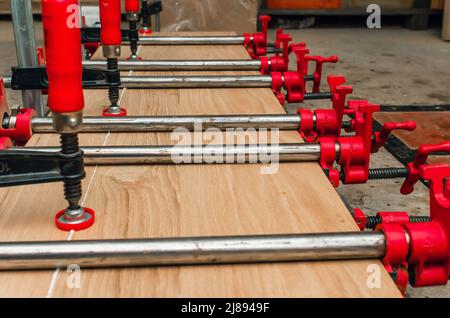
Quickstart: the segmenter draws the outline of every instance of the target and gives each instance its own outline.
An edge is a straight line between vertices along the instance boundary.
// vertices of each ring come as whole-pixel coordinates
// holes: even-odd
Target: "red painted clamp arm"
[[[344,86],[346,80],[344,76],[328,76],[328,81],[332,95],[332,109],[319,109],[315,110],[305,109],[299,109],[298,112],[300,114],[301,120],[299,132],[303,139],[307,142],[313,142],[320,137],[334,137],[336,138],[340,136],[343,118],[345,112],[346,98],[348,94],[352,93],[353,90],[351,86]]]
[[[258,56],[263,56],[267,54],[267,41],[268,25],[271,18],[270,16],[263,15],[258,18],[261,22],[262,28],[262,32],[253,33],[253,34],[246,33],[242,36],[244,36],[244,45],[247,49],[249,54],[252,58],[256,58]]]
[[[284,53],[276,53],[276,55],[271,57],[261,57],[260,59],[262,64],[261,71],[262,74],[268,74],[272,72],[284,72],[288,70],[289,66],[289,42],[292,41],[292,37],[287,34],[280,34],[278,39],[276,40],[280,42],[280,47]]]
[[[391,122],[385,123],[380,131],[374,133],[371,152],[374,153],[378,151],[386,142],[391,133],[395,130],[401,130],[412,131],[416,129],[416,123],[412,121],[408,121],[406,122],[401,122],[399,123],[395,122]]]
[[[322,79],[323,68],[323,64],[326,63],[337,63],[339,59],[337,56],[324,57],[320,56],[306,56],[305,58],[307,62],[314,61],[316,64],[316,68],[314,73],[313,88],[313,93],[317,93],[320,92],[320,87]]]
[[[101,28],[101,32],[100,36],[102,45],[107,46],[120,46],[122,41],[121,32],[121,5],[120,0],[99,0],[100,16]]]
[[[412,286],[419,287],[443,285],[447,284],[450,270],[450,166],[443,164],[424,165],[420,166],[420,177],[430,182],[430,222],[395,224],[380,224],[376,229],[385,233],[386,241],[386,256],[383,263],[390,267],[400,266],[403,261],[408,263],[409,280]],[[433,147],[435,146],[425,146],[425,148]],[[436,147],[441,148],[442,144]],[[428,149],[429,153],[433,150]]]
[[[84,107],[84,100],[82,86],[81,34],[80,30],[78,12],[79,14],[78,0],[42,0],[42,15],[45,38],[45,49],[47,61],[47,73],[49,84],[49,92],[48,105],[52,112],[61,113],[67,113],[81,111]]]
[[[125,11],[128,13],[139,13],[140,11],[140,0],[126,0],[125,3]]]
[[[425,165],[429,155],[433,153],[442,152],[450,153],[450,141],[441,144],[435,145],[424,145],[420,146],[416,153],[415,160],[407,165],[408,171],[408,175],[403,184],[400,191],[404,195],[412,193],[415,185],[420,178],[420,171],[421,167]]]
[[[380,110],[380,105],[372,104],[365,100],[348,101],[348,108],[354,110],[355,124],[355,136],[349,137],[339,137],[338,141],[340,148],[339,164],[342,166],[343,182],[347,184],[365,183],[368,179],[372,137],[373,117],[373,113]]]
[[[289,71],[283,73],[284,81],[284,88],[287,94],[287,101],[291,103],[299,102],[303,102],[306,91],[305,82],[305,76],[307,72],[307,62],[304,57],[309,53],[309,51],[304,44],[298,44],[296,45],[291,45],[292,52],[296,55],[297,71]]]

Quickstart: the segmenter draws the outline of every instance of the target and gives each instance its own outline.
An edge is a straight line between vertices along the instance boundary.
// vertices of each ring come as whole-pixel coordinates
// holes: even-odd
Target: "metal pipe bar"
[[[36,46],[31,1],[27,0],[10,0],[12,18],[16,49],[17,59],[19,67],[30,67],[37,66],[38,62],[36,52]],[[47,110],[42,100],[41,90],[24,90],[22,93],[22,102],[24,107],[29,108],[33,108],[39,116],[46,116]]]
[[[258,163],[283,162],[316,162],[320,160],[321,154],[321,149],[320,144],[314,143],[303,144],[279,144],[259,145],[255,144],[249,145],[187,145],[137,146],[92,146],[80,147],[84,154],[84,161],[86,165],[157,164],[242,164],[247,163],[254,164]],[[60,147],[18,147],[5,150],[24,151],[55,152],[60,151]],[[336,146],[337,153],[339,151],[338,146]]]
[[[276,128],[282,130],[295,130],[299,128],[301,119],[299,114],[276,114],[272,115],[230,115],[208,116],[166,116],[144,117],[134,117],[130,116],[124,117],[106,117],[102,116],[96,117],[83,117],[83,132],[134,132],[132,131],[142,132],[146,131],[153,132],[169,132],[179,128],[184,128],[190,131],[199,130],[205,130],[211,128],[215,128],[223,130],[230,128],[240,128],[245,129],[252,128],[257,129],[268,128],[266,129]],[[49,133],[54,131],[52,118],[48,117],[33,117],[31,121],[31,125],[33,133]]]
[[[272,87],[272,77],[270,76],[259,75],[253,76],[249,75],[243,76],[227,75],[229,76],[141,76],[121,77],[121,87],[126,88],[230,88],[251,87],[253,88]]]
[[[146,60],[134,61],[128,60],[130,61],[118,61],[119,69],[123,71],[133,70],[138,71],[230,71],[239,70],[248,71],[261,69],[261,60]],[[106,61],[100,60],[83,60],[83,66],[90,67],[99,67],[106,68]]]
[[[245,41],[244,36],[180,36],[151,36],[147,37],[139,37],[139,45],[243,45]]]
[[[166,238],[114,240],[25,242],[6,242],[0,243],[0,270],[19,270],[63,268],[75,263],[82,268],[89,268],[186,265],[285,262],[368,259],[378,259],[385,256],[385,238],[383,234],[378,232],[357,232],[352,233],[301,234],[246,236]]]

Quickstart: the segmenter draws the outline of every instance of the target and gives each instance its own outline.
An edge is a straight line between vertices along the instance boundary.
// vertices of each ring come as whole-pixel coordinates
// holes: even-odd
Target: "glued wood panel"
[[[69,235],[55,230],[52,221],[53,213],[64,205],[60,184],[24,187],[0,190],[1,200],[0,235],[3,240],[71,239],[101,239],[151,237],[241,235],[357,231],[357,227],[336,192],[315,163],[288,163],[280,165],[275,174],[262,174],[260,165],[121,166],[90,167],[84,185],[85,196],[84,204],[96,211],[97,222],[91,229]],[[17,273],[0,273],[0,296],[36,296],[47,295],[57,297],[331,297],[399,297],[400,293],[378,261],[330,262],[174,267],[81,270],[81,288],[70,288],[71,275],[64,270]],[[269,89],[243,89],[125,90],[121,102],[131,115],[284,113]],[[241,46],[211,47],[194,47],[140,47],[141,56],[150,59],[190,58],[231,59],[249,57]],[[172,142],[169,133],[129,133],[125,134],[83,134],[82,144],[133,145],[167,144]],[[88,91],[86,114],[99,114],[106,100],[104,91]],[[367,287],[368,267],[371,263],[380,266],[380,288]],[[297,132],[280,132],[281,142],[300,142]],[[32,144],[56,143],[56,138],[42,135],[33,137]],[[129,53],[124,49],[124,57]]]

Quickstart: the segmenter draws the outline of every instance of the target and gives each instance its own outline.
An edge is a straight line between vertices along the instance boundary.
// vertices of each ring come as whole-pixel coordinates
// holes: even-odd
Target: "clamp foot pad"
[[[144,35],[149,35],[153,33],[153,31],[149,29],[145,30],[147,29],[140,29],[139,32],[139,34]]]
[[[57,213],[55,217],[55,223],[58,228],[59,229],[65,231],[80,231],[86,229],[90,227],[94,224],[95,220],[95,213],[92,209],[84,207],[84,215],[83,219],[76,222],[69,222],[64,219],[63,215],[64,215],[66,211],[65,209]]]
[[[125,60],[132,61],[141,61],[142,59],[141,57],[137,56],[133,57],[135,56],[130,56]]]
[[[120,108],[120,112],[118,113],[109,113],[109,109],[107,108],[105,108],[102,113],[102,116],[109,117],[120,117],[127,116],[127,110],[123,108]]]

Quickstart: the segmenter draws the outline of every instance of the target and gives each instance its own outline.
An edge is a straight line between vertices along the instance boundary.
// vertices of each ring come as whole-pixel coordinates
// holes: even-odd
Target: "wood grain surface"
[[[61,183],[0,189],[0,241],[106,239],[183,236],[238,235],[357,231],[357,227],[338,195],[316,163],[290,163],[281,165],[275,174],[261,174],[261,165],[111,166],[88,167],[84,187],[83,204],[95,210],[97,221],[92,228],[75,234],[58,231],[53,224],[54,213],[65,207]],[[400,293],[379,261],[320,262],[247,265],[206,266],[112,269],[81,269],[81,288],[73,288],[73,274],[63,269],[53,271],[0,272],[0,296],[75,297],[401,297]],[[132,115],[199,114],[231,114],[284,113],[283,109],[269,89],[244,89],[124,90],[121,104]],[[232,59],[249,57],[241,46],[210,47],[140,47],[141,57],[151,59]],[[81,135],[81,145],[150,145],[171,143],[170,133],[102,133]],[[98,115],[107,102],[105,91],[86,91],[86,115]],[[57,137],[50,135],[34,135],[29,145],[57,145]],[[366,285],[371,274],[369,264],[380,269],[380,287]],[[297,132],[282,132],[279,139],[283,142],[300,142]],[[127,57],[129,51],[124,47],[122,56]]]
[[[416,129],[412,132],[400,130],[394,131],[394,135],[404,142],[410,149],[416,149],[423,144],[438,144],[450,140],[450,112],[443,112],[440,111],[436,112],[390,112],[378,113],[373,117],[382,124],[388,122],[392,122],[415,121],[417,126]],[[416,137],[420,135],[420,139]]]

